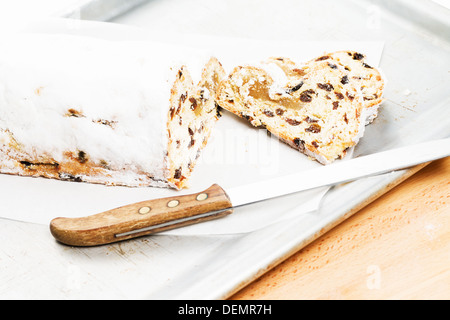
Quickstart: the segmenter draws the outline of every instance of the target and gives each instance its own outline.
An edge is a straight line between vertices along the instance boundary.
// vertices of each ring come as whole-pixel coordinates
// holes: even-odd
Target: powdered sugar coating
[[[23,34],[0,40],[0,128],[12,133],[21,152],[37,158],[42,157],[62,161],[65,152],[79,150],[88,155],[91,160],[96,162],[107,161],[108,167],[114,170],[129,168],[146,173],[156,179],[165,180],[167,144],[168,140],[166,127],[171,89],[180,66],[186,65],[196,81],[200,78],[200,72],[210,56],[188,48],[158,43],[127,41],[121,42],[66,35]]]

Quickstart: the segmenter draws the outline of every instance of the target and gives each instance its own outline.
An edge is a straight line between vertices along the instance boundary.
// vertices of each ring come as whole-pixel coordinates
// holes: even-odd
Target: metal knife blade
[[[296,173],[259,182],[249,185],[241,186],[226,190],[234,207],[243,205],[319,187],[335,185],[366,177],[390,172],[414,166],[423,163],[446,157],[450,155],[450,138],[432,141],[390,150],[336,163],[306,171]]]
[[[169,230],[222,217],[232,213],[234,209],[249,204],[320,187],[330,186],[372,176],[408,168],[417,165],[450,156],[450,138],[447,138],[404,147],[340,162],[310,170],[296,173],[256,183],[223,190],[220,186],[215,185],[204,191],[189,195],[144,201],[83,218],[55,218],[50,225],[50,229],[54,237],[59,241],[68,245],[81,246],[92,246],[115,242]]]

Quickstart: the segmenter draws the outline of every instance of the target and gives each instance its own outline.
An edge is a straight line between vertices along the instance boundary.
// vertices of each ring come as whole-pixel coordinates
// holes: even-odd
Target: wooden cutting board
[[[338,226],[295,254],[231,297],[231,299],[395,299],[450,299],[450,157],[432,163],[372,203]]]

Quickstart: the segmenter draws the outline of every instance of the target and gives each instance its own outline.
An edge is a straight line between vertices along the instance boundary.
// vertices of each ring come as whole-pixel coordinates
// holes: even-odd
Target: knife
[[[234,209],[246,205],[299,192],[326,186],[330,186],[372,176],[408,168],[420,164],[450,156],[450,138],[446,138],[408,146],[347,160],[305,171],[291,174],[251,184],[225,189],[216,184],[201,192],[190,194],[150,200],[124,206],[87,217],[77,218],[56,218],[51,221],[50,226],[51,233],[56,240],[66,245],[86,247],[102,245],[130,239],[224,217],[232,213]]]

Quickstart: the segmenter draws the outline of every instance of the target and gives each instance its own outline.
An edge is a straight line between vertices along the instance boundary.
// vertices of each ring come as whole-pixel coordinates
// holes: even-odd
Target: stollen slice
[[[378,108],[383,99],[384,81],[380,71],[366,63],[366,57],[361,53],[350,51],[340,51],[318,57],[306,63],[299,63],[285,57],[275,57],[259,63],[237,66],[220,85],[218,91],[218,102],[221,107],[249,121],[253,126],[263,127],[289,145],[323,164],[328,164],[345,156],[347,151],[355,145],[363,135],[365,126],[374,120],[378,113]]]

